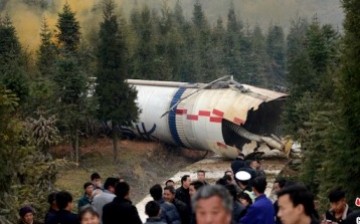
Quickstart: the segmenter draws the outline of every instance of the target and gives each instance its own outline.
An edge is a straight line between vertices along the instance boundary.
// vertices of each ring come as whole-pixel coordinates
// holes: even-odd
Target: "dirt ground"
[[[113,163],[112,143],[111,139],[103,138],[104,139],[88,140],[81,143],[81,152],[80,163],[78,166],[70,163],[59,168],[59,172],[57,176],[56,187],[60,190],[66,190],[72,193],[75,200],[79,199],[83,193],[83,184],[89,180],[90,176],[93,172],[98,172],[101,176],[104,182],[106,178],[111,176],[124,178],[131,185],[131,197],[133,202],[136,203],[142,199],[147,194],[150,187],[157,183],[163,184],[166,179],[172,176],[183,168],[212,154],[201,151],[196,151],[168,146],[161,143],[144,141],[124,140],[119,141],[118,163]],[[69,157],[70,145],[62,145],[52,149],[52,154],[59,159]]]

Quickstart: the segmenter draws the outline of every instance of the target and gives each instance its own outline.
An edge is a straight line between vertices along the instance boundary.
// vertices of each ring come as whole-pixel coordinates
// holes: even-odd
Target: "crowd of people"
[[[330,209],[321,217],[316,210],[313,194],[304,185],[281,178],[277,179],[273,186],[273,191],[277,196],[277,200],[273,202],[265,194],[267,183],[265,172],[261,168],[260,162],[256,160],[245,160],[243,155],[239,154],[236,160],[232,162],[231,169],[225,171],[223,177],[217,180],[215,184],[211,184],[206,181],[206,172],[202,170],[197,171],[197,180],[191,180],[190,174],[182,176],[180,185],[177,189],[173,180],[167,180],[163,186],[156,184],[149,189],[152,200],[145,205],[145,212],[147,216],[146,224],[280,224],[326,224],[331,223],[356,224],[360,223],[360,213],[351,209],[347,203],[345,193],[341,188],[335,188],[328,194]],[[71,194],[65,191],[55,192],[48,196],[49,209],[42,223],[34,220],[34,210],[29,206],[22,207],[19,212],[20,219],[19,224],[36,224],[40,223],[53,224],[143,224],[136,207],[132,203],[130,196],[131,186],[123,179],[111,177],[107,178],[103,185],[99,173],[93,173],[89,182],[84,183],[84,195],[77,201],[78,214],[73,213],[74,209],[73,198]]]

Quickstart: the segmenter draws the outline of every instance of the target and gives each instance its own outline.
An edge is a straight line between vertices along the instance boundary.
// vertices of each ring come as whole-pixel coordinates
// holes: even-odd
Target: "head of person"
[[[330,191],[328,195],[328,198],[330,202],[331,210],[336,213],[343,213],[346,207],[346,204],[345,191],[338,187]]]
[[[113,193],[115,193],[115,189],[116,185],[120,182],[119,179],[120,178],[110,177],[106,179],[104,185],[104,189]]]
[[[229,224],[231,223],[233,204],[233,200],[228,191],[223,186],[219,185],[205,185],[198,190],[192,199],[192,205],[194,209],[196,217],[197,224]]]
[[[240,193],[238,197],[241,204],[246,207],[250,206],[252,204],[252,200],[249,194],[249,192],[245,191],[244,191]]]
[[[167,186],[164,188],[163,195],[163,199],[168,202],[172,202],[175,198],[175,196],[176,192],[174,187],[172,186]]]
[[[87,195],[91,196],[93,192],[94,188],[93,184],[91,183],[93,182],[87,182],[83,185],[84,191],[84,193]]]
[[[165,182],[165,186],[175,186],[175,182],[172,180],[170,179]]]
[[[231,177],[227,175],[224,175],[224,176],[216,181],[216,184],[220,185],[225,186],[229,184],[231,184]]]
[[[130,187],[128,183],[126,182],[118,182],[120,183],[116,184],[115,189],[115,195],[120,198],[123,199],[129,199],[130,191]]]
[[[273,188],[274,193],[278,193],[285,185],[286,183],[286,179],[282,177],[280,177],[276,179],[274,183]]]
[[[34,220],[34,211],[32,207],[28,206],[23,206],[25,207],[21,207],[19,211],[19,215],[22,221],[23,222],[27,224],[32,224]]]
[[[157,184],[153,185],[150,189],[150,194],[152,198],[156,201],[161,200],[162,198],[162,188],[160,184]]]
[[[267,184],[266,178],[261,176],[257,177],[252,180],[252,184],[253,192],[254,192],[256,196],[263,194],[264,194]]]
[[[204,183],[198,180],[196,181],[194,181],[190,183],[189,189],[189,193],[191,197],[193,197],[197,191],[199,189],[206,184],[204,184]]]
[[[160,213],[160,205],[155,201],[149,201],[145,206],[145,213],[150,217],[158,217]]]
[[[97,172],[93,172],[95,173],[92,173],[90,177],[91,181],[95,187],[96,188],[101,188],[102,186],[101,178],[99,174]]]
[[[89,206],[82,209],[79,214],[80,219],[80,223],[83,224],[100,224],[100,219],[99,214],[95,211],[93,207]]]
[[[64,210],[71,211],[73,208],[73,198],[71,194],[69,192],[65,191],[61,191],[56,194],[56,203],[59,209],[60,210]]]
[[[56,195],[57,193],[55,192],[53,192],[49,194],[47,198],[47,202],[49,203],[51,209],[58,210],[58,207],[56,203]]]
[[[181,180],[181,184],[183,188],[188,189],[190,185],[191,181],[191,179],[189,175],[186,175],[182,176]]]
[[[227,170],[224,172],[224,176],[229,176],[231,179],[232,181],[234,179],[234,175],[232,171],[231,170]]]
[[[249,163],[249,167],[250,167],[255,170],[256,170],[260,169],[261,165],[259,161],[257,160],[250,160]]]
[[[251,178],[251,174],[249,172],[245,171],[240,171],[235,174],[236,182],[240,187],[240,188],[245,189],[249,184],[249,182]]]
[[[292,186],[285,187],[277,193],[278,199],[278,203],[279,209],[277,215],[281,220],[285,224],[291,224],[304,223],[304,220],[309,220],[316,212],[314,202],[314,197],[312,193],[304,186],[299,184],[291,185]]]
[[[197,173],[197,180],[203,182],[205,182],[205,171],[203,170],[198,170]]]

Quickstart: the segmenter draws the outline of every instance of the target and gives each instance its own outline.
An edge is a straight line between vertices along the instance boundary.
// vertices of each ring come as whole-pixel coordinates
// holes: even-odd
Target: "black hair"
[[[47,202],[51,205],[55,202],[56,202],[56,196],[57,192],[53,192],[49,194],[47,198]]]
[[[201,170],[197,170],[197,173],[204,173],[205,175],[205,171],[200,169]]]
[[[170,182],[175,183],[172,179],[170,179],[166,181],[165,184],[166,185]]]
[[[288,186],[285,187],[277,193],[278,198],[285,195],[289,195],[290,201],[292,202],[293,206],[294,207],[300,204],[303,205],[305,213],[307,216],[312,217],[317,214],[316,209],[315,211],[314,197],[312,193],[304,186],[299,184],[293,184],[293,185],[286,187]]]
[[[93,185],[91,182],[87,182],[83,185],[84,191],[88,186]]]
[[[243,199],[247,201],[249,204],[250,205],[253,203],[251,198],[248,192],[244,191],[242,192],[238,195],[239,200],[240,199]]]
[[[160,200],[162,197],[162,188],[160,184],[156,184],[150,188],[150,195],[152,196],[155,201]]]
[[[64,210],[67,206],[69,203],[73,201],[73,197],[72,196],[69,192],[65,191],[61,191],[56,194],[56,203],[59,209],[60,210]]]
[[[198,181],[194,181],[189,184],[194,186],[195,190],[197,190],[206,184],[202,183],[204,182]]]
[[[111,177],[110,177],[106,179],[104,185],[104,189],[108,190],[109,188],[110,187],[114,187],[115,189],[116,184],[120,183],[119,182],[119,178]]]
[[[173,196],[176,192],[174,187],[172,186],[168,186],[164,187],[164,190],[169,190],[171,194],[172,192]]]
[[[278,177],[278,179],[277,177],[274,183],[278,183],[279,187],[282,188],[284,187],[287,182],[287,180],[286,179],[282,177]]]
[[[92,173],[90,177],[91,181],[93,181],[95,179],[101,179],[100,175],[96,172],[95,172],[93,173]]]
[[[145,209],[145,213],[150,217],[157,217],[159,214],[160,209],[160,205],[155,201],[150,201],[146,204]]]
[[[266,186],[267,184],[266,179],[267,178],[261,176],[254,178],[252,181],[252,186],[257,192],[261,193],[261,194],[265,192]]]
[[[333,189],[329,192],[328,197],[328,198],[331,203],[340,201],[341,199],[345,198],[345,191],[342,190],[342,188],[338,187]]]
[[[86,214],[89,213],[93,216],[95,216],[99,218],[100,218],[100,217],[98,213],[94,208],[90,206],[87,206],[83,208],[80,211],[79,215],[80,221],[81,221]]]
[[[233,198],[234,201],[236,201],[237,197],[237,190],[235,186],[236,185],[230,184],[229,184],[225,186],[227,190],[228,190],[230,194]]]
[[[130,187],[128,183],[126,182],[118,182],[120,183],[116,184],[115,188],[115,192],[116,196],[122,199],[124,199],[127,194],[128,196],[129,190],[130,192]]]
[[[184,181],[185,182],[187,179],[187,178],[191,177],[189,175],[185,175],[184,176],[183,175],[181,179],[181,183],[182,185]]]

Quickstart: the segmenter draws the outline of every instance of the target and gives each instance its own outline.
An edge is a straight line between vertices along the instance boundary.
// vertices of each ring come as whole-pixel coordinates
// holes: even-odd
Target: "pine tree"
[[[28,79],[25,69],[25,55],[22,50],[20,43],[17,36],[15,28],[10,20],[9,16],[5,16],[4,18],[0,17],[0,82],[8,89],[12,91],[18,96],[20,100],[20,104],[24,103],[27,98],[29,94]]]
[[[112,132],[114,157],[114,161],[117,161],[117,143],[120,125],[131,125],[137,119],[139,112],[135,103],[136,97],[136,90],[128,85],[125,81],[127,74],[126,62],[127,60],[127,51],[122,31],[118,24],[116,15],[114,13],[115,5],[113,0],[104,0],[103,5],[103,15],[104,21],[100,24],[99,39],[97,58],[98,63],[97,74],[97,79],[96,94],[98,98],[99,105],[98,114],[99,119],[105,122],[111,121],[112,125]]]
[[[79,148],[79,138],[80,126],[87,112],[86,108],[87,94],[87,86],[88,82],[86,77],[82,70],[79,58],[79,54],[78,50],[80,42],[80,27],[78,22],[75,17],[75,13],[71,11],[70,6],[66,3],[63,8],[63,11],[59,15],[57,26],[59,30],[58,34],[56,35],[59,46],[59,57],[56,63],[56,73],[54,77],[54,81],[57,87],[56,93],[58,93],[56,97],[59,101],[57,111],[59,115],[59,122],[61,126],[60,130],[66,133],[71,142],[73,150],[72,149],[71,157],[77,162],[79,162],[80,151]]]

